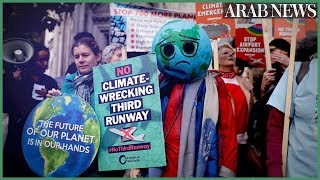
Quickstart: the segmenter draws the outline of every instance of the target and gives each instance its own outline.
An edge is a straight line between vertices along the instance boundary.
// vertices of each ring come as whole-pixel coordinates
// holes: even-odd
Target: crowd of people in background
[[[227,43],[218,46],[219,75],[223,80],[231,98],[232,110],[236,127],[236,139],[238,146],[238,160],[233,159],[237,169],[236,176],[241,177],[282,177],[282,159],[281,150],[283,130],[283,123],[285,108],[289,61],[290,55],[290,43],[283,39],[274,39],[269,43],[270,49],[272,69],[265,70],[252,86],[246,77],[242,76],[244,63],[237,59],[234,47]],[[7,126],[7,133],[3,153],[3,172],[5,177],[20,176],[24,177],[31,176],[36,176],[28,166],[24,159],[21,144],[21,137],[24,123],[32,109],[45,98],[64,93],[76,94],[92,105],[94,101],[93,70],[95,66],[116,62],[123,59],[121,49],[125,46],[115,43],[102,49],[98,46],[93,35],[87,32],[77,33],[74,39],[74,43],[70,51],[75,61],[69,67],[62,82],[58,84],[53,78],[44,73],[47,68],[50,55],[49,49],[42,44],[33,42],[34,52],[33,58],[25,65],[20,67],[14,67],[8,66],[4,73],[3,84],[3,112],[10,117]],[[292,101],[291,120],[289,136],[287,175],[290,177],[317,176],[317,134],[317,95],[317,84],[318,80],[317,69],[318,65],[317,54],[317,34],[307,34],[306,38],[299,42],[296,52]],[[97,176],[120,177],[125,176],[125,171],[99,172],[96,157],[92,164],[81,176]]]

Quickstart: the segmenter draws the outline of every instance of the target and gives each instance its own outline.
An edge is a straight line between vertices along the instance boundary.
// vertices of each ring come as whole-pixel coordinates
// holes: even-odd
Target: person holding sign
[[[94,39],[95,41],[95,38],[91,33],[87,32],[80,32],[76,34],[73,39],[74,41],[75,42],[85,37]],[[77,70],[77,66],[76,68],[75,62],[72,62],[68,67],[66,72],[65,75],[71,74],[76,72]]]
[[[74,42],[71,50],[77,69],[76,73],[70,74],[66,76],[62,85],[61,91],[56,89],[49,90],[47,96],[48,97],[55,95],[61,95],[63,91],[63,93],[76,94],[87,102],[92,106],[94,102],[93,90],[93,67],[97,66],[100,62],[101,56],[101,51],[96,41],[91,38],[85,37]],[[81,176],[99,176],[98,171],[97,160],[95,159],[91,165]]]
[[[249,118],[249,114],[252,103],[252,96],[251,92],[253,88],[251,84],[247,81],[245,77],[240,76],[236,75],[234,69],[236,61],[235,51],[230,44],[226,43],[219,46],[218,51],[219,68],[221,75],[232,98],[233,102],[233,110],[235,118],[236,124],[236,130],[237,136],[236,134],[238,145],[238,169],[237,176],[246,176],[247,174],[245,164],[247,160],[246,151],[247,153],[247,137],[248,139],[247,131],[247,127]]]
[[[156,53],[158,68],[164,77],[160,82],[160,92],[165,140],[165,148],[167,164],[164,168],[149,168],[149,177],[228,177],[234,176],[237,168],[237,149],[235,127],[230,97],[223,81],[215,71],[207,72],[209,66],[212,58],[212,52],[210,40],[204,30],[198,25],[191,21],[179,20],[167,22],[159,31],[154,38],[152,49]]]
[[[307,34],[306,38],[301,41],[297,46],[293,79],[288,78],[288,70],[286,70],[273,92],[268,102],[271,107],[270,113],[267,125],[267,158],[268,176],[277,177],[282,177],[282,156],[281,152],[282,148],[282,141],[284,130],[284,116],[286,104],[286,92],[288,80],[289,79],[293,80],[293,88],[291,100],[291,107],[290,116],[291,120],[289,130],[289,138],[287,158],[287,165],[286,172],[288,177],[318,177],[318,164],[317,160],[318,150],[318,100],[318,69],[317,46],[317,33],[312,34]]]
[[[74,57],[75,64],[77,68],[76,73],[66,75],[64,82],[63,82],[61,91],[53,89],[48,92],[47,97],[51,97],[53,95],[60,95],[62,91],[62,93],[66,93],[75,94],[82,98],[88,102],[89,102],[92,107],[94,107],[93,82],[93,67],[97,66],[100,62],[101,56],[101,52],[99,47],[97,43],[93,38],[87,37],[83,37],[74,42],[71,53]],[[104,173],[98,171],[97,157],[92,164],[81,176],[94,176],[121,177],[124,175],[124,171],[115,171]]]
[[[97,43],[94,39],[90,38],[84,37],[75,42],[72,47],[72,55],[74,56],[75,62],[77,68],[77,72],[66,76],[61,89],[62,92],[67,93],[75,94],[79,96],[92,105],[94,101],[93,98],[95,97],[92,95],[93,91],[93,76],[92,78],[93,67],[98,65],[100,61],[101,55],[101,51]],[[48,92],[47,97],[51,97],[51,95],[58,95],[62,93],[59,90],[53,89]]]
[[[274,88],[280,79],[282,75],[287,67],[289,63],[290,49],[290,43],[283,39],[273,39],[269,44],[272,69],[268,69],[264,72],[263,77],[260,88],[261,90],[261,97],[265,95],[269,90]]]
[[[253,106],[251,111],[248,129],[248,134],[249,136],[248,141],[250,145],[249,153],[249,157],[250,165],[254,170],[251,175],[254,176],[267,176],[266,157],[267,156],[266,143],[267,124],[269,115],[269,109],[267,103],[275,87],[278,83],[289,63],[290,49],[290,43],[283,39],[273,39],[269,44],[271,60],[272,69],[267,69],[263,74],[260,88],[260,92],[261,98],[257,100]]]

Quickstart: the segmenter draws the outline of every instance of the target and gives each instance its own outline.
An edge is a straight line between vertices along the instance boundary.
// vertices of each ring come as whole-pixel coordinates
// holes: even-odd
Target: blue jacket
[[[73,81],[76,74],[77,73],[72,73],[74,74],[70,74],[66,76],[62,85],[61,91],[62,93],[71,94],[75,94],[75,90],[73,86]],[[90,105],[91,105],[93,109],[95,109],[94,104],[95,101],[94,96],[94,91],[90,94],[91,96],[91,101]]]

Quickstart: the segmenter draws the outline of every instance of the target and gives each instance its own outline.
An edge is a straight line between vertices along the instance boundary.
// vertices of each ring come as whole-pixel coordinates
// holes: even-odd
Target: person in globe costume
[[[151,177],[213,177],[217,176],[228,177],[234,176],[237,168],[237,143],[234,119],[230,97],[223,81],[215,71],[207,72],[212,56],[212,52],[210,40],[203,29],[193,22],[184,20],[175,20],[167,23],[161,28],[154,38],[153,43],[152,50],[156,53],[158,68],[162,74],[159,78],[160,80],[160,91],[163,121],[167,166],[160,168],[149,168],[146,176]]]

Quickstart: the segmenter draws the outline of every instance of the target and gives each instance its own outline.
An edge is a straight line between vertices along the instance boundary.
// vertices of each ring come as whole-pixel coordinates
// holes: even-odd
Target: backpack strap
[[[296,81],[298,85],[302,80],[304,76],[308,73],[309,69],[310,61],[306,61],[302,62],[298,73],[296,77]]]

